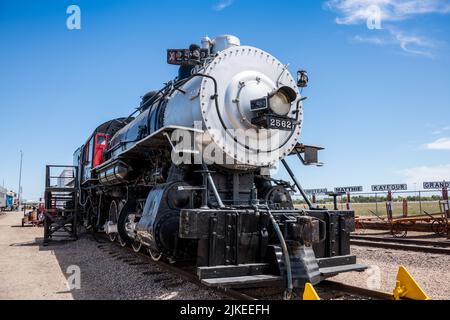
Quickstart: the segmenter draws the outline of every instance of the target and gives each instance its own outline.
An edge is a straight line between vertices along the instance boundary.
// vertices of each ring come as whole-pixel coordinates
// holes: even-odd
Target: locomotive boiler
[[[184,262],[196,265],[198,277],[206,284],[213,286],[254,286],[285,285],[288,293],[308,282],[315,284],[326,278],[342,272],[365,270],[350,252],[349,236],[354,229],[354,212],[320,209],[310,202],[285,159],[290,156],[306,164],[317,163],[317,148],[299,143],[303,121],[303,98],[299,89],[307,86],[308,78],[305,71],[299,71],[295,80],[287,66],[262,49],[240,44],[240,40],[233,36],[221,36],[214,39],[204,38],[200,45],[192,45],[187,49],[171,49],[167,51],[167,63],[179,66],[177,77],[166,84],[162,89],[145,94],[135,112],[128,117],[110,120],[97,128],[84,145],[75,152],[75,164],[78,168],[79,185],[80,219],[86,227],[105,232],[112,241],[117,241],[124,246],[131,245],[135,251],[146,250],[154,260],[164,259],[173,263]],[[271,177],[271,171],[278,162],[284,165],[293,181],[280,181]],[[295,209],[291,196],[296,190],[303,195],[306,208]]]

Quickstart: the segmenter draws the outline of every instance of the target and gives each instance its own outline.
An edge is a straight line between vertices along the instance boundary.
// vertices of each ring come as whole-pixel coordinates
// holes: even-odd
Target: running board
[[[257,275],[252,275],[228,277],[201,279],[202,283],[208,286],[231,288],[247,288],[266,287],[270,286],[277,287],[283,285],[283,277],[274,275],[261,274]],[[353,264],[349,265],[345,265],[323,268],[319,269],[320,275],[325,278],[342,273],[355,271],[361,272],[369,268],[365,265],[359,264]]]
[[[269,273],[270,265],[266,263],[252,263],[254,264],[230,265],[221,266],[205,267],[197,267],[197,274],[199,279],[222,278],[231,277],[235,277],[250,276],[261,275]]]
[[[352,264],[350,265],[345,265],[322,268],[319,269],[319,270],[322,276],[327,277],[328,277],[342,273],[355,271],[360,272],[365,270],[369,267],[368,266],[360,264]]]
[[[221,287],[232,288],[249,288],[256,287],[279,286],[281,282],[282,284],[283,278],[279,276],[269,275],[255,275],[251,276],[229,277],[222,278],[218,278],[204,279],[200,281],[207,286]]]

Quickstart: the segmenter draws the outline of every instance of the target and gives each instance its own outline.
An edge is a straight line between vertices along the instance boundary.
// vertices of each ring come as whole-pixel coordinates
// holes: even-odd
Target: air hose
[[[281,245],[284,257],[286,267],[287,281],[287,289],[284,294],[284,299],[290,299],[293,289],[292,275],[292,271],[290,259],[288,249],[284,238],[279,226],[270,210],[268,206],[266,208],[270,218],[271,222],[279,240]]]

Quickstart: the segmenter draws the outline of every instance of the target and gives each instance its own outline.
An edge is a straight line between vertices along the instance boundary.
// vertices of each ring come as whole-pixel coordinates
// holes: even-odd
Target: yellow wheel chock
[[[399,300],[403,298],[407,299],[416,300],[432,300],[423,290],[404,266],[400,266],[399,270],[397,275],[396,286],[393,292],[393,296],[395,300]]]
[[[306,283],[303,295],[303,300],[321,300],[319,296],[314,288],[311,283]]]
[[[400,266],[397,276],[396,285],[395,289],[393,291],[393,296],[394,300],[408,299],[413,300],[432,300],[424,291],[404,266]],[[311,283],[306,283],[305,286],[303,296],[303,300],[321,300],[319,296],[314,288]]]

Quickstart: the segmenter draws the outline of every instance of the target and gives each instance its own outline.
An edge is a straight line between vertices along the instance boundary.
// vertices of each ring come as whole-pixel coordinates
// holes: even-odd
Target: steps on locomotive
[[[253,276],[227,277],[228,278],[217,278],[205,279],[201,280],[202,283],[209,286],[216,286],[232,288],[240,288],[260,286],[265,287],[275,286],[279,286],[283,280],[283,278],[279,276],[269,275],[255,275]]]
[[[266,286],[277,285],[282,281],[282,277],[268,274],[267,273],[270,268],[270,264],[264,263],[256,263],[252,264],[232,265],[208,267],[197,267],[197,274],[203,283],[209,286],[236,287],[250,287],[255,285],[262,286]]]
[[[340,273],[351,272],[356,271],[360,272],[365,270],[367,269],[367,265],[358,264],[354,264],[352,265],[348,265],[336,266],[332,267],[320,268],[319,270],[322,276],[328,277],[336,275]]]
[[[270,264],[262,263],[258,263],[254,264],[247,264],[230,266],[198,267],[197,270],[197,274],[202,283],[209,286],[216,286],[232,288],[268,287],[271,286],[282,286],[285,280],[282,276],[270,274]],[[353,263],[341,265],[329,266],[319,268],[320,277],[327,278],[342,273],[355,271],[360,272],[367,269],[366,265]],[[345,259],[339,257],[341,261]],[[332,258],[331,261],[336,260]]]
[[[352,255],[344,255],[342,256],[338,256],[325,258],[321,258],[317,259],[321,276],[326,277],[330,277],[336,275],[340,273],[353,272],[353,271],[360,272],[364,271],[369,267],[366,265],[356,263],[356,256]]]
[[[78,196],[78,181],[77,176],[78,172],[77,167],[72,166],[48,165],[46,169],[45,207],[44,216],[44,245],[47,245],[52,238],[59,237],[68,236],[73,239],[77,239],[77,218]]]

